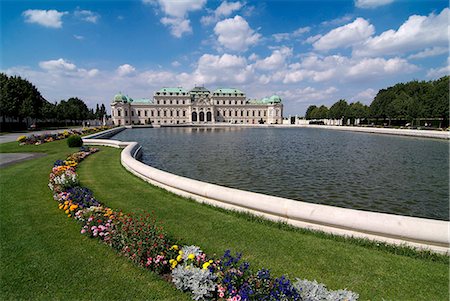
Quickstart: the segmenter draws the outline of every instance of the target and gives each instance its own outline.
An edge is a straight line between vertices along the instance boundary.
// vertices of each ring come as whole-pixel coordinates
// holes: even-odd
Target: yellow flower
[[[183,255],[183,251],[181,249],[179,252],[179,255]]]
[[[170,265],[171,263],[172,265],[175,260],[174,259],[170,259],[169,261]]]
[[[172,262],[171,267],[173,269],[177,266],[178,262],[177,261],[173,261],[175,262]]]
[[[195,259],[195,255],[191,253],[191,254],[188,255],[188,259],[194,260]]]
[[[182,256],[180,255],[178,255],[176,259],[179,263],[182,259]]]
[[[57,208],[62,209],[63,207],[63,205],[61,204],[57,206],[59,207]]]
[[[67,209],[66,211],[65,209],[65,213],[68,214],[71,212]]]
[[[72,216],[69,214],[66,216],[69,218]]]
[[[171,250],[178,250],[179,249],[177,245],[173,245],[170,249]]]
[[[64,204],[66,205],[70,202],[67,201],[65,201]]]
[[[73,211],[78,208],[78,205],[71,205],[69,209],[71,210],[69,211]]]
[[[206,269],[210,266],[210,263],[209,262],[205,262],[203,265],[203,269],[207,270]]]
[[[213,263],[213,260],[209,260],[209,263]]]

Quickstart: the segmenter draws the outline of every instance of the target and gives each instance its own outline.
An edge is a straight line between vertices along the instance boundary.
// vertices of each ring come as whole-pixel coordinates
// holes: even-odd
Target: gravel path
[[[46,156],[46,154],[42,153],[0,153],[0,168],[2,168],[15,163],[28,160],[39,157]]]

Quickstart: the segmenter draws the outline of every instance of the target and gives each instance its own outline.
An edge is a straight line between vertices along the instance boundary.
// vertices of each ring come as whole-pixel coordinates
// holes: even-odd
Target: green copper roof
[[[278,95],[272,95],[269,99],[270,103],[281,103],[282,100],[281,99]]]
[[[204,87],[196,87],[198,86],[194,87],[194,88],[190,90],[190,93],[196,94],[199,93],[210,93],[210,91]]]
[[[230,93],[235,94],[235,93],[239,94],[243,94],[245,93],[241,91],[241,90],[233,88],[219,88],[215,90],[214,93]]]
[[[150,99],[142,98],[138,98],[140,99],[134,99],[133,103],[137,104],[135,103],[149,104],[154,102]]]
[[[125,102],[123,103],[129,102],[133,102],[133,99],[129,97],[124,95],[120,92],[119,93],[115,95],[114,100],[114,102]]]
[[[156,92],[160,92],[177,93],[187,93],[188,91],[181,87],[165,87],[161,89]]]

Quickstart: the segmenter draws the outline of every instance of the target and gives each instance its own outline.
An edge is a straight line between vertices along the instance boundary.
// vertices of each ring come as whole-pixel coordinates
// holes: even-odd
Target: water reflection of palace
[[[203,87],[195,87],[189,91],[179,87],[177,88],[162,88],[154,93],[153,99],[133,99],[120,93],[115,96],[111,106],[112,118],[115,125],[150,124],[158,125],[171,124],[212,124],[217,123],[250,124],[262,123],[267,124],[282,124],[283,105],[279,96],[275,95],[261,99],[247,99],[245,93],[237,89],[219,88],[212,92]]]

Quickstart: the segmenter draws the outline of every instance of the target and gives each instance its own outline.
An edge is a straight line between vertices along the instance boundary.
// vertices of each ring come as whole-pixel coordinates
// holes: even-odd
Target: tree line
[[[305,114],[306,119],[343,119],[345,125],[348,119],[353,120],[357,118],[366,120],[380,121],[388,125],[394,121],[410,122],[413,126],[417,119],[433,119],[440,120],[439,126],[444,127],[448,126],[449,109],[449,76],[445,76],[441,78],[433,81],[418,81],[416,80],[405,83],[399,83],[386,89],[381,89],[377,94],[369,106],[365,105],[360,102],[355,102],[348,104],[346,100],[342,99],[333,104],[329,109],[323,105],[318,107],[314,105],[309,106]]]
[[[102,119],[107,113],[104,104],[96,105],[96,110],[88,108],[84,101],[76,97],[72,97],[67,100],[62,100],[59,102],[52,103],[43,98],[41,94],[35,86],[29,81],[18,76],[9,76],[0,72],[0,112],[2,119],[3,128],[7,122],[7,119],[12,119],[21,124],[23,120],[30,120],[35,123],[40,122],[54,123],[69,122],[73,124],[80,123],[85,120]]]

